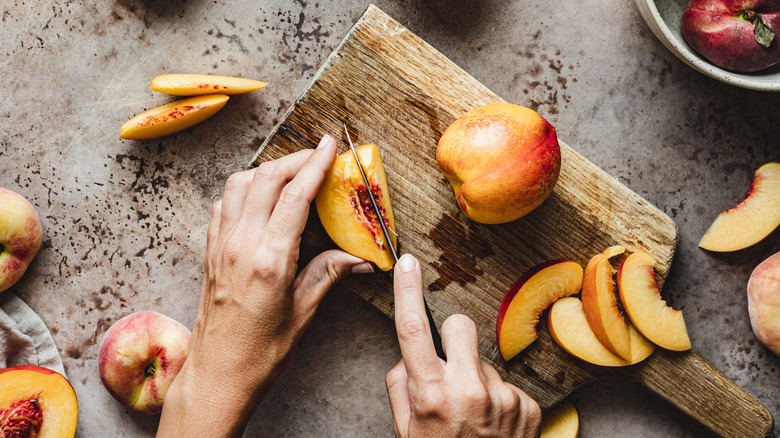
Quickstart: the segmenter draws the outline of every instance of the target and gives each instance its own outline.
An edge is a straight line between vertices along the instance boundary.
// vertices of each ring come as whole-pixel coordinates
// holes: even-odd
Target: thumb
[[[340,250],[328,250],[315,257],[299,274],[296,280],[294,295],[295,306],[302,311],[309,311],[313,314],[327,292],[337,283],[352,274],[369,273],[374,271],[371,263]]]

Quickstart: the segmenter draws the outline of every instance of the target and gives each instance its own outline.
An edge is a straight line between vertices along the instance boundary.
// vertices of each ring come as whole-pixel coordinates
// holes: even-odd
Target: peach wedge
[[[197,74],[164,74],[153,78],[150,89],[163,93],[180,96],[188,96],[212,94],[219,94],[232,95],[241,94],[264,88],[268,83],[250,79],[234,77],[213,75]]]
[[[497,341],[502,355],[505,360],[509,360],[518,354],[538,338],[537,327],[541,312],[558,299],[578,293],[582,285],[583,269],[578,263],[566,260],[557,260],[538,265],[520,278],[510,289],[502,302],[497,319]]]
[[[613,246],[592,258],[585,269],[582,294],[582,302],[587,320],[595,335],[609,351],[625,359],[630,358],[630,346],[628,324],[617,306],[617,299],[615,294],[613,276],[615,272],[608,259],[622,253],[626,250],[621,246]]]
[[[353,255],[372,262],[380,269],[384,271],[390,270],[395,263],[368,195],[369,188],[375,198],[383,216],[393,244],[397,248],[394,218],[384,169],[378,149],[374,143],[357,147],[357,153],[364,168],[371,187],[366,187],[352,152],[348,151],[338,156],[332,167],[327,173],[315,200],[317,212],[325,231],[340,248]]]
[[[628,333],[629,339],[634,342],[630,352],[629,360],[625,360],[609,351],[598,339],[591,328],[585,316],[582,303],[577,297],[565,297],[555,302],[549,311],[548,322],[549,330],[556,343],[567,352],[581,360],[600,366],[617,367],[630,365],[641,362],[654,352],[655,346],[643,339],[641,334],[633,326],[629,326]]]
[[[720,214],[711,225],[699,242],[699,247],[709,251],[722,252],[736,251],[748,247],[757,243],[766,237],[780,225],[780,162],[771,162],[762,166],[757,170],[746,199],[736,206]]]
[[[655,279],[653,268],[655,261],[650,255],[643,252],[637,252],[628,256],[618,269],[617,280],[620,298],[625,310],[634,326],[650,341],[663,348],[678,351],[683,351],[691,349],[691,345],[682,312],[667,306],[660,296]]]
[[[579,431],[579,418],[578,413],[574,405],[569,400],[564,400],[556,406],[543,414],[541,435],[540,438],[577,438]]]
[[[194,97],[177,101],[152,109],[134,117],[121,126],[120,138],[132,140],[142,140],[158,138],[184,130],[210,117],[220,110],[228,100],[228,96],[221,93]]]

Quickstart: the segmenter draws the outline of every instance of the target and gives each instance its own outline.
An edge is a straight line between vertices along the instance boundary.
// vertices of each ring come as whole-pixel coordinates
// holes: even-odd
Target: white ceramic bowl
[[[641,14],[657,38],[682,61],[706,75],[718,80],[732,85],[755,90],[780,92],[780,64],[759,72],[751,73],[737,73],[724,70],[712,64],[693,50],[683,37],[681,31],[681,19],[682,13],[687,6],[689,0],[635,0]]]

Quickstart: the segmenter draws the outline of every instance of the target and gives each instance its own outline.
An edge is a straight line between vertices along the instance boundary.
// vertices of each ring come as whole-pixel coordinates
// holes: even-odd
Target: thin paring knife
[[[345,132],[353,155],[355,158],[363,180],[367,188],[367,192],[385,238],[395,262],[398,262],[399,257],[393,244],[388,230],[385,224],[383,217],[373,194],[371,188],[367,175],[349,135],[346,125],[344,125]],[[441,338],[438,330],[424,296],[423,297],[424,305],[431,332],[433,343],[438,357],[446,361],[446,357],[443,351]]]

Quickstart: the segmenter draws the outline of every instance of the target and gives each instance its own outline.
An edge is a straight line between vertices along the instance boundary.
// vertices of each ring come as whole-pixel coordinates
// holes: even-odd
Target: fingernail
[[[374,272],[374,270],[372,264],[367,262],[365,262],[360,264],[352,266],[351,273],[354,274],[359,274],[370,273]]]
[[[404,254],[399,260],[398,262],[400,270],[405,273],[410,272],[415,269],[415,258],[409,254]]]
[[[322,137],[322,138],[317,147],[317,149],[319,149],[323,147],[326,143],[333,139],[330,135],[326,134]]]

